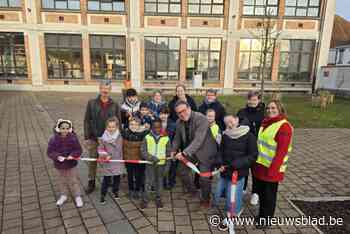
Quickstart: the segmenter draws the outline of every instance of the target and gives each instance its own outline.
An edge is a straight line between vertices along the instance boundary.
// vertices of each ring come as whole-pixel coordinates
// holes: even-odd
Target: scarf
[[[206,97],[204,100],[204,103],[208,106],[213,103],[217,102],[216,98],[214,101],[209,101]]]
[[[100,139],[105,142],[108,143],[114,143],[119,136],[120,134],[119,130],[117,130],[112,134],[111,134],[106,130],[105,130],[101,138]]]
[[[233,139],[237,139],[241,137],[242,136],[246,135],[249,131],[250,130],[249,126],[240,125],[242,126],[237,126],[239,127],[229,129],[229,128],[224,131],[224,134],[228,136]]]

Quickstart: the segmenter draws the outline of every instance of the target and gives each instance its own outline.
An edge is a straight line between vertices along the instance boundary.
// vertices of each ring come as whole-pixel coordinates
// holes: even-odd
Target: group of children
[[[139,199],[141,208],[146,208],[150,199],[151,190],[155,192],[155,202],[157,208],[162,208],[161,192],[162,188],[171,188],[175,185],[176,166],[177,160],[170,158],[171,143],[175,133],[175,123],[169,119],[169,109],[161,99],[160,93],[156,92],[151,102],[147,103],[139,102],[135,89],[129,89],[126,93],[124,102],[121,106],[121,122],[115,117],[109,118],[106,122],[104,134],[98,139],[99,143],[98,149],[100,173],[103,177],[102,181],[100,202],[104,204],[108,188],[112,187],[113,198],[118,198],[121,175],[127,173],[129,197],[133,199]],[[230,198],[229,190],[230,186],[230,176],[234,170],[239,170],[239,191],[243,190],[244,180],[251,164],[255,161],[257,156],[256,139],[254,135],[249,132],[249,127],[239,125],[239,118],[233,115],[227,115],[224,120],[226,128],[223,132],[215,121],[215,113],[214,109],[207,109],[206,115],[210,125],[211,132],[216,141],[220,152],[213,168],[222,170],[213,201],[217,203],[223,192],[227,193],[226,198],[228,202]],[[48,156],[52,159],[61,179],[61,196],[57,202],[58,207],[67,200],[67,193],[63,188],[64,182],[68,182],[73,188],[77,207],[83,206],[78,181],[76,168],[77,160],[81,155],[82,150],[71,122],[67,120],[58,120],[54,135],[49,143]],[[147,160],[149,164],[116,162],[109,162],[109,160],[124,160]],[[238,200],[236,210],[237,214],[241,212],[241,194],[237,192]],[[225,209],[229,210],[229,201]]]

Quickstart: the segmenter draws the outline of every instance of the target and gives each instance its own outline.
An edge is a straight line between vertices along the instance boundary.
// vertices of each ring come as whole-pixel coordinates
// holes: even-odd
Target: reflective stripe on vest
[[[149,155],[155,156],[160,160],[158,163],[158,165],[163,165],[165,164],[166,154],[166,146],[169,141],[169,137],[167,136],[161,136],[157,144],[155,140],[150,134],[145,137],[147,145],[147,150]]]
[[[280,128],[284,123],[288,123],[289,122],[285,119],[272,124],[264,130],[261,126],[258,137],[258,146],[259,154],[256,162],[265,166],[266,167],[270,167],[272,161],[276,154],[277,144],[277,143],[274,139]],[[279,171],[281,172],[285,172],[287,167],[287,162],[289,157],[287,153],[284,157],[282,166],[281,166]],[[290,153],[292,149],[292,144],[290,143],[288,147],[288,153]]]
[[[212,125],[210,128],[211,132],[215,139],[216,139],[219,133],[219,126],[216,124]]]

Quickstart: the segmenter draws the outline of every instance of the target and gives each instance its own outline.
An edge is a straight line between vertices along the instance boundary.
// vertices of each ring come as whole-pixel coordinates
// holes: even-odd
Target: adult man
[[[219,126],[222,131],[225,129],[224,118],[226,114],[226,111],[224,107],[217,99],[217,91],[213,89],[210,89],[206,91],[206,96],[203,102],[199,107],[198,111],[205,115],[208,109],[213,109],[215,112],[215,120],[216,122]]]
[[[211,170],[211,165],[213,164],[217,151],[216,141],[212,135],[209,127],[209,123],[206,117],[202,114],[198,112],[192,111],[188,103],[181,100],[175,104],[175,110],[179,118],[176,123],[176,131],[173,143],[172,153],[177,159],[181,160],[186,159],[199,164],[199,170],[202,172],[207,172]],[[192,197],[197,193],[193,182],[191,171],[184,163],[180,163],[180,176],[184,185]],[[210,179],[205,177],[200,177],[201,193],[201,205],[204,209],[209,207],[210,195],[211,188]]]
[[[102,136],[105,129],[105,123],[108,118],[116,116],[120,121],[120,109],[118,103],[114,102],[110,96],[111,88],[111,81],[101,81],[99,87],[99,94],[97,98],[89,100],[86,110],[84,120],[84,135],[86,143],[88,147],[89,153],[90,158],[98,158],[97,149],[98,144],[97,139]],[[89,180],[88,185],[86,192],[88,194],[93,192],[95,188],[95,182],[97,163],[95,162],[89,162],[89,171],[88,176]]]

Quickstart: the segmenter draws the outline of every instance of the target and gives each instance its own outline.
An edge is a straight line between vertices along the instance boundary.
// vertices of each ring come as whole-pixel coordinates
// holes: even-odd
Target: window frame
[[[44,34],[45,48],[46,57],[47,69],[47,79],[50,80],[84,80],[84,63],[83,56],[82,39],[82,35],[80,34],[75,34],[55,33],[46,33]],[[75,78],[72,75],[70,78],[62,76],[62,71],[60,66],[58,69],[53,68],[53,70],[58,70],[60,75],[61,76],[57,77],[54,76],[50,78],[49,71],[49,53],[49,49],[56,49],[56,51],[60,50],[61,49],[65,49],[69,50],[70,54],[70,58],[72,58],[73,52],[77,52],[78,50],[80,53],[80,67],[79,71],[81,72],[81,77]],[[58,43],[55,47],[51,47],[53,46],[48,47],[46,41],[46,35],[53,35],[58,36],[57,42],[60,42],[59,41],[59,37],[64,36],[70,36],[69,42],[73,41],[72,40],[72,36],[80,36],[80,46],[79,48],[69,47],[60,47]],[[67,72],[71,72],[79,69],[69,68]],[[71,44],[73,43],[68,43]]]
[[[102,10],[101,7],[101,2],[104,0],[87,0],[86,5],[87,3],[87,11],[90,12],[107,12],[107,13],[111,12],[115,13],[124,14],[126,13],[126,7],[125,0],[123,0],[124,8],[124,10],[122,11],[117,10],[113,10],[113,2],[117,2],[119,1],[111,0],[112,8],[112,10]],[[89,9],[89,2],[98,2],[99,4],[99,10]]]
[[[23,4],[23,2],[22,2],[23,0],[19,0],[19,4],[20,2],[19,6],[10,6],[10,0],[5,0],[7,4],[5,5],[7,6],[0,6],[0,9],[21,9]]]
[[[0,69],[4,72],[0,76],[0,80],[24,79],[28,79],[28,67],[26,50],[25,45],[25,40],[24,33],[20,32],[0,32],[0,35],[5,35],[5,37],[7,41],[3,44],[0,43],[0,47],[9,47],[11,52],[12,52],[11,57],[13,61],[12,61],[14,66],[6,66],[4,65],[3,56],[0,56]],[[17,66],[18,60],[15,58],[17,57],[15,52],[18,48],[22,49],[24,53],[25,63],[23,66]],[[23,36],[23,45],[21,44],[16,44],[15,39],[16,36]],[[10,69],[14,69],[15,71],[14,75],[12,76],[13,73],[7,72]],[[19,73],[18,74],[17,69],[23,69],[24,73]]]
[[[263,50],[262,52],[263,46],[263,42],[261,39],[249,38],[241,38],[240,41],[243,40],[250,40],[249,46],[249,50],[241,50],[240,45],[239,48],[239,65],[241,62],[241,53],[249,53],[249,62],[248,66],[249,72],[243,72],[240,71],[240,67],[238,67],[238,71],[237,76],[238,80],[243,81],[261,81],[260,76],[260,70],[257,74],[257,79],[250,79],[250,74],[254,74],[253,67],[251,66],[252,62],[252,54],[259,53],[263,56]],[[274,58],[274,54],[276,46],[276,40],[274,40],[273,45],[269,52],[268,51],[267,57],[268,57],[270,53],[271,57],[271,63],[269,67],[265,67],[265,71],[261,71],[266,75],[263,80],[270,81],[271,81],[272,77],[272,71]],[[252,49],[254,41],[254,40],[258,41],[262,41],[261,44],[261,49],[259,50]],[[246,74],[248,73],[248,79],[242,79],[241,73],[242,74]],[[266,72],[268,68],[269,73],[267,75]]]
[[[222,3],[216,3],[212,2],[215,0],[211,0],[211,3],[202,3],[203,0],[197,0],[200,2],[198,3],[191,3],[190,0],[188,0],[187,5],[187,12],[188,16],[207,16],[222,17],[224,16],[225,8],[225,0],[222,0]],[[213,14],[213,6],[222,6],[222,13],[218,14]],[[210,13],[200,13],[201,6],[210,6]],[[190,10],[190,6],[198,6],[199,12],[197,13],[191,13]]]
[[[254,4],[252,5],[245,4],[243,0],[243,9],[242,16],[245,17],[261,17],[268,16],[274,18],[274,17],[278,17],[279,14],[280,0],[277,0],[277,4],[275,5],[266,4],[262,5],[258,5],[256,4],[257,0],[251,0],[254,1]],[[268,15],[267,12],[266,13],[268,7],[275,7],[276,9],[276,14],[274,15]],[[244,8],[247,7],[253,7],[254,14],[244,14]],[[257,14],[256,13],[256,8],[260,6],[260,7],[264,7],[264,14],[261,15]],[[264,0],[268,3],[269,0]]]
[[[208,75],[206,80],[202,75],[203,82],[218,82],[220,81],[221,69],[222,52],[223,38],[219,37],[188,37],[187,39],[187,43],[188,43],[189,39],[196,39],[197,41],[197,48],[199,49],[194,50],[188,48],[188,44],[187,45],[186,54],[187,54],[186,61],[186,80],[193,80],[193,76],[191,77],[188,76],[187,67],[187,60],[189,57],[189,53],[197,53],[196,56],[198,62],[199,60],[199,56],[200,52],[207,52],[208,54],[208,62],[207,67],[208,67],[207,71]],[[217,79],[208,79],[209,77],[209,72],[211,57],[211,53],[219,53],[218,73],[218,75]],[[220,41],[220,50],[211,50],[210,46],[211,44],[211,39],[219,39]],[[208,50],[201,50],[199,47],[200,39],[208,39],[209,41],[209,46]],[[197,68],[192,70],[192,74],[195,72],[204,72],[198,70],[198,65]]]
[[[69,11],[80,12],[81,10],[81,0],[50,0],[53,1],[54,6],[55,7],[51,8],[44,7],[43,1],[44,2],[46,0],[41,0],[41,9],[45,11]],[[79,2],[79,9],[73,9],[69,8],[69,1],[72,1]],[[66,2],[66,4],[67,8],[57,8],[56,5],[57,5],[56,2]]]
[[[310,1],[313,1],[311,0],[306,0],[307,2],[307,6],[298,6],[298,2],[302,0],[296,0],[296,4],[295,6],[287,5],[287,1],[285,4],[284,15],[284,17],[289,18],[320,18],[320,14],[322,2],[322,0],[319,0],[319,5],[317,6],[318,12],[317,16],[308,16],[309,9],[312,8],[316,8],[316,6],[314,6],[310,5]],[[306,15],[300,16],[297,15],[297,10],[299,9],[306,9]],[[288,15],[286,14],[287,10],[287,8],[295,8],[294,11],[294,15]]]
[[[181,60],[180,62],[181,56],[181,37],[175,36],[169,36],[171,37],[165,36],[145,36],[144,39],[144,80],[147,81],[179,81],[180,79],[180,69]],[[171,70],[169,61],[167,59],[167,71],[166,69],[167,75],[167,79],[147,79],[148,74],[152,73],[153,72],[155,77],[157,77],[157,73],[159,72],[158,67],[159,67],[158,58],[158,52],[161,51],[166,51],[167,53],[167,58],[169,58],[170,52],[178,53],[177,71]],[[159,50],[158,47],[158,38],[166,38],[168,39],[168,46],[169,44],[169,42],[170,38],[174,39],[178,39],[179,44],[179,48],[177,50],[171,49],[169,49],[169,46],[168,47],[168,49],[164,50]],[[146,71],[146,67],[147,51],[151,51],[155,53],[155,71],[147,70]],[[149,38],[156,38],[156,42],[155,49],[147,49],[146,44],[146,39]],[[177,72],[177,79],[170,79],[168,74],[172,72]],[[160,71],[163,72],[165,71]]]
[[[278,79],[279,81],[288,82],[311,82],[312,80],[311,74],[312,76],[313,63],[315,56],[316,41],[315,40],[307,39],[285,39],[280,42],[284,41],[300,41],[300,47],[298,51],[292,51],[294,52],[289,51],[285,51],[281,48],[279,54],[280,52],[280,59],[278,73]],[[287,72],[281,72],[281,66],[283,54],[287,54],[288,56],[291,54],[297,54],[298,56],[297,72],[290,72],[287,67]],[[302,56],[304,55],[308,55],[310,56],[309,63],[308,79],[303,80],[301,74],[302,72],[300,71],[302,62]],[[313,42],[312,47],[310,52],[306,52],[302,50],[303,48],[303,42]],[[285,76],[288,77],[289,74],[296,74],[298,78],[295,80],[287,78],[287,79],[281,79],[282,74],[283,75],[287,75]]]
[[[181,16],[182,12],[182,0],[181,0],[178,2],[171,2],[171,0],[166,0],[169,2],[160,2],[160,0],[144,0],[144,14],[147,15],[166,15]],[[168,12],[158,12],[159,4],[167,4],[168,6]],[[156,12],[146,11],[146,5],[148,4],[155,4],[156,6]],[[178,12],[170,12],[170,6],[173,5],[179,5],[180,7],[180,11]]]
[[[91,78],[94,80],[108,79],[121,81],[126,79],[127,75],[127,68],[126,47],[126,36],[122,35],[116,35],[94,34],[90,34],[89,37],[90,58],[91,64],[91,69],[90,67],[91,74]],[[113,61],[112,66],[116,64],[116,59],[117,61],[116,55],[120,54],[121,51],[124,57],[124,61],[125,65],[123,71],[122,69],[122,73],[124,72],[124,76],[123,73],[120,80],[114,71],[113,66],[111,70],[102,66],[106,64],[100,64],[102,65],[98,68],[104,73],[102,74],[106,74],[111,71],[112,72],[112,77],[110,78],[101,75],[99,76],[93,74],[94,70],[93,68],[92,61],[93,52],[96,52],[94,51],[98,51],[103,54],[108,51],[109,53],[110,51],[113,56]],[[101,39],[104,37],[110,37],[112,38],[113,48],[104,48],[103,40]],[[100,48],[93,48],[92,45],[92,37],[100,37],[100,44],[101,42]],[[118,38],[122,38],[124,41],[124,49],[120,49],[115,47],[115,42]]]

